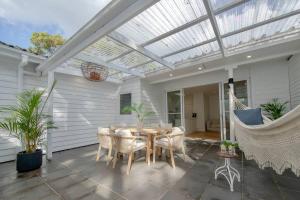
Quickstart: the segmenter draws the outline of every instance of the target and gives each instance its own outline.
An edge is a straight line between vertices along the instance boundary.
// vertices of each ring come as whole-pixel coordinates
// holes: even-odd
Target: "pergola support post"
[[[233,70],[238,67],[236,66],[228,66],[230,67],[226,67],[228,73],[228,77],[229,93],[229,108],[230,124],[230,141],[234,142],[235,141],[234,126],[234,101],[233,97],[234,93],[234,87]]]
[[[53,84],[55,79],[54,78],[54,72],[53,70],[48,72],[48,86],[47,91],[48,95],[50,95],[48,98],[48,113],[51,117],[50,121],[51,120],[53,120],[53,92],[50,94],[49,93],[51,92],[51,88]],[[50,160],[52,159],[53,146],[52,145],[52,130],[48,129],[47,132],[47,159]]]

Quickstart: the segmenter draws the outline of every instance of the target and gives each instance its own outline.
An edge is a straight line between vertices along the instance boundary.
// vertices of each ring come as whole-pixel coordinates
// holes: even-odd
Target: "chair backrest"
[[[135,145],[135,142],[132,141],[134,141],[133,138],[128,139],[127,137],[132,137],[132,135],[130,129],[117,129],[115,132],[116,138],[115,142],[116,148],[120,151],[118,152],[124,153],[128,153],[130,150],[131,145]]]
[[[170,135],[172,139],[171,142],[172,140],[172,146],[176,148],[180,148],[182,145],[184,141],[184,132],[182,128],[184,127],[174,127],[173,126],[172,131]]]
[[[112,145],[111,130],[108,128],[106,128],[98,127],[98,134],[97,134],[99,142],[100,143],[102,147],[107,148],[108,148]]]
[[[111,123],[110,128],[113,130],[121,128],[126,128],[127,126],[127,124],[125,123],[121,123],[117,124],[112,124]]]
[[[171,130],[173,126],[172,123],[160,123],[160,128],[166,129],[170,129]]]

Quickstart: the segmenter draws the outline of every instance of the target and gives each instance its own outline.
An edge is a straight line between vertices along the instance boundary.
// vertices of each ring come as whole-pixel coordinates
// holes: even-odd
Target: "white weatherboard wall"
[[[300,54],[297,54],[292,57],[289,62],[289,75],[290,93],[291,103],[291,107],[294,108],[298,105],[300,105]]]
[[[55,74],[55,78],[57,81],[57,85],[54,91],[53,108],[54,116],[54,120],[58,129],[54,130],[52,134],[53,148],[56,151],[93,144],[98,143],[96,136],[98,126],[106,127],[114,122],[116,98],[117,85],[106,82],[91,82],[81,77],[71,76],[60,74]]]
[[[145,120],[144,124],[147,125],[163,122],[162,115],[163,111],[162,104],[164,92],[161,89],[154,86],[145,81],[138,79],[132,79],[126,81],[118,87],[117,92],[118,90],[118,94],[116,97],[117,100],[116,105],[116,110],[115,123],[117,124],[122,123],[126,123],[132,125],[137,123],[136,115],[134,113],[130,114],[120,114],[120,94],[131,93],[132,97],[132,104],[134,103],[138,104],[143,103],[145,109],[154,113]]]
[[[11,60],[1,59],[0,66],[0,106],[13,105],[16,103],[16,95],[18,91],[17,84],[17,68],[18,62],[13,60]],[[6,134],[3,130],[0,130],[0,162],[3,162],[15,159],[17,151],[20,149],[20,145],[17,141],[17,140],[11,137],[7,136],[7,132]],[[2,114],[0,114],[0,120],[2,120],[5,116]]]
[[[81,77],[59,74],[55,74],[55,78],[58,82],[54,92],[54,121],[59,129],[55,129],[52,134],[53,138],[53,150],[56,151],[93,144],[98,142],[96,136],[98,126],[107,126],[113,123],[116,112],[116,105],[118,93],[118,85],[106,82],[97,83],[88,81]],[[18,91],[17,86],[17,70],[18,60],[1,58],[0,69],[0,106],[8,105],[12,105],[16,103],[16,96]],[[0,130],[0,162],[10,161],[15,159],[17,153],[20,149],[20,144],[14,139],[8,136],[4,131]],[[47,77],[40,77],[24,75],[24,89],[29,89],[36,88],[41,90],[47,88]],[[4,117],[1,113],[0,120]]]
[[[262,62],[256,63],[247,66],[250,70],[251,85],[252,101],[252,106],[258,107],[262,104],[270,101],[274,98],[279,98],[282,102],[286,101],[290,102],[289,84],[288,69],[288,63],[284,58]]]
[[[132,124],[136,124],[136,118],[134,113],[130,114],[120,114],[120,94],[124,94],[131,93],[131,102],[139,104],[141,101],[141,83],[140,79],[131,79],[126,81],[117,87],[116,92],[115,99],[116,97],[116,102],[114,107],[116,112],[114,118],[114,122],[115,124],[124,123],[131,125]]]

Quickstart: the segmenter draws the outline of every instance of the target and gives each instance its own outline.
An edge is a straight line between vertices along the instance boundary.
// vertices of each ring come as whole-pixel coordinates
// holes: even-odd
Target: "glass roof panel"
[[[215,41],[195,48],[182,52],[173,55],[165,58],[165,60],[166,60],[172,63],[176,63],[181,62],[188,59],[197,58],[195,57],[210,55],[215,53],[220,50],[219,49],[218,43]]]
[[[151,60],[151,59],[136,51],[134,51],[124,56],[113,61],[112,62],[112,63],[117,64],[126,68],[132,67],[146,62]]]
[[[237,30],[247,26],[251,25],[285,14],[297,9],[300,9],[300,0],[252,0],[247,2],[229,10],[216,16],[216,18],[221,34],[223,34]]]
[[[237,0],[210,0],[212,6],[214,10],[215,10],[222,7],[226,5],[234,2],[235,1]]]
[[[174,34],[168,37],[149,45],[145,47],[147,49],[153,52],[159,56],[163,56],[176,51],[184,48],[189,47],[215,37],[212,26],[211,25],[209,21],[210,20],[206,20],[202,22],[184,30]]]
[[[153,62],[151,62],[144,65],[140,66],[136,68],[133,68],[136,70],[140,72],[145,74],[161,70],[167,68],[165,67],[161,64],[155,61]]]
[[[240,33],[224,38],[223,41],[225,48],[229,48],[237,46],[242,44],[254,42],[268,38],[272,38],[272,36],[275,36],[279,34],[284,33],[299,31],[300,27],[300,14],[268,24]]]
[[[118,56],[125,52],[129,51],[130,49],[123,45],[105,36],[85,49],[83,52],[89,55],[98,57],[105,61]]]
[[[162,0],[157,3],[134,18],[116,30],[118,32],[133,40],[138,44],[144,43],[160,35],[176,28],[189,22],[206,14],[206,11],[204,6],[202,0]]]
[[[121,73],[115,73],[109,76],[114,79],[119,79],[120,80],[128,78],[132,76],[133,75],[125,73],[119,72]]]

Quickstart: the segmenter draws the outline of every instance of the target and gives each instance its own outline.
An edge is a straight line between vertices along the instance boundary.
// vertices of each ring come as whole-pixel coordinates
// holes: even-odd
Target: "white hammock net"
[[[300,105],[277,120],[272,121],[263,115],[264,124],[262,125],[249,126],[240,121],[237,116],[234,115],[234,132],[240,148],[244,153],[247,160],[252,159],[256,161],[260,168],[270,167],[274,169],[278,174],[282,174],[285,170],[290,168],[298,177],[300,174]],[[235,109],[243,110],[250,109],[244,105],[232,94]]]

